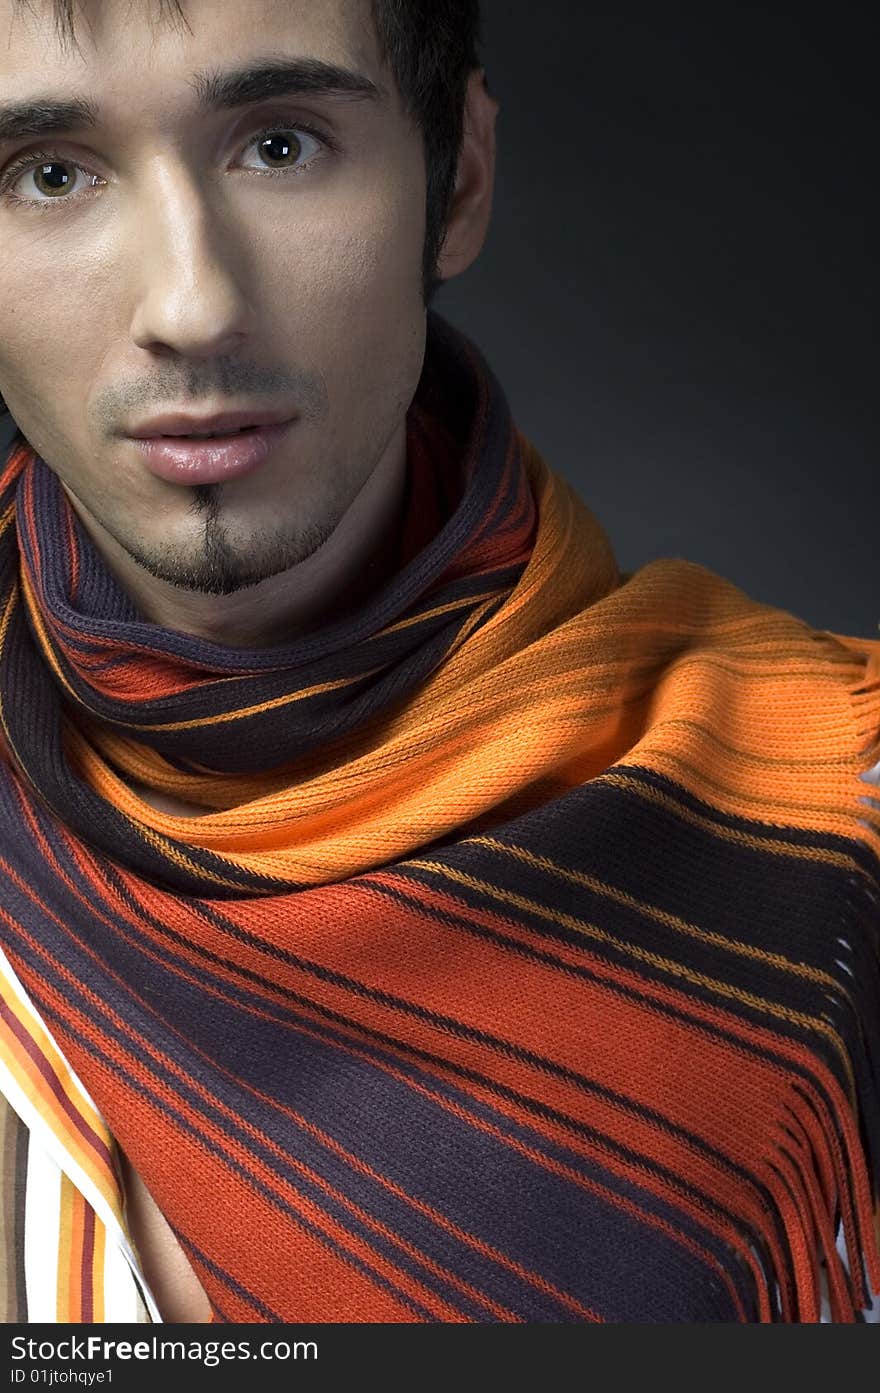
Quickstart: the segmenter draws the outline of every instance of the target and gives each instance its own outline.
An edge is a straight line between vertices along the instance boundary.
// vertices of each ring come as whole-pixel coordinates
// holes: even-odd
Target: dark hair
[[[481,65],[478,52],[482,40],[479,0],[370,0],[382,59],[393,73],[407,113],[421,131],[424,143],[427,175],[427,205],[424,271],[426,303],[430,302],[440,283],[435,270],[444,235],[462,142],[464,101],[469,74]],[[63,40],[75,43],[75,0],[53,0],[56,28]],[[158,0],[161,17],[186,19],[183,8],[184,0]]]
[[[370,0],[382,59],[393,73],[406,112],[421,131],[424,144],[427,177],[426,234],[423,255],[423,294],[426,307],[432,302],[443,280],[437,274],[437,263],[446,228],[463,136],[464,105],[469,73],[481,66],[478,52],[482,39],[479,0]],[[53,0],[56,29],[63,41],[75,42],[75,0]],[[181,0],[158,0],[161,17],[186,20]],[[0,412],[5,406],[0,396]]]
[[[370,0],[382,57],[393,73],[406,110],[421,131],[424,144],[427,175],[427,217],[423,266],[426,305],[430,303],[441,283],[436,270],[454,188],[463,135],[464,104],[469,74],[481,65],[478,51],[482,40],[479,0]]]

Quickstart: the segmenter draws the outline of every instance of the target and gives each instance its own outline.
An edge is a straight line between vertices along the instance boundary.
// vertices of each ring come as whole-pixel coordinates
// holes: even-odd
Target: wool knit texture
[[[880,755],[880,642],[820,631],[693,563],[666,557],[623,576],[599,521],[515,426],[502,390],[475,345],[431,310],[424,372],[407,419],[408,498],[398,566],[343,618],[269,648],[235,649],[147,623],[100,558],[52,470],[24,441],[10,452],[0,484],[0,944],[54,1036],[171,1224],[221,1321],[429,1322],[816,1321],[823,1278],[835,1321],[854,1321],[880,1283],[876,1219],[880,1150],[880,812],[860,776]],[[191,819],[159,813],[129,788],[129,779],[208,809]]]

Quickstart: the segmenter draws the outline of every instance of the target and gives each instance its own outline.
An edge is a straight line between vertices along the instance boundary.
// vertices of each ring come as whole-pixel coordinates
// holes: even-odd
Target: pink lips
[[[157,476],[173,483],[191,485],[224,482],[242,477],[259,467],[293,423],[292,419],[287,421],[260,424],[207,439],[161,434],[132,436],[134,443],[143,456],[148,469]],[[206,423],[203,429],[211,428]]]

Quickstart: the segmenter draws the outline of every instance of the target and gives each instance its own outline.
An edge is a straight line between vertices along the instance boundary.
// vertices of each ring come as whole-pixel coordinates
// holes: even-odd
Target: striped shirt
[[[127,1229],[117,1149],[103,1119],[39,1015],[0,948],[0,1313],[2,1322],[90,1323],[158,1321],[161,1317],[143,1275]]]
[[[0,1322],[159,1322],[162,1318],[145,1278],[125,1221],[123,1188],[116,1145],[100,1113],[58,1047],[0,947]],[[880,1296],[865,1319],[880,1324]],[[880,785],[880,763],[864,777]],[[827,1297],[823,1289],[821,1320],[829,1320]]]

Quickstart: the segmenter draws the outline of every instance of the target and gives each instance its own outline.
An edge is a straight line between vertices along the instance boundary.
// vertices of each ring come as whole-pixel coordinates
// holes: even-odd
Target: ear
[[[455,188],[437,268],[440,278],[446,280],[466,270],[475,260],[483,246],[487,233],[491,214],[495,168],[495,122],[500,103],[486,90],[484,69],[480,68],[470,73],[465,101],[463,142],[458,164]]]

